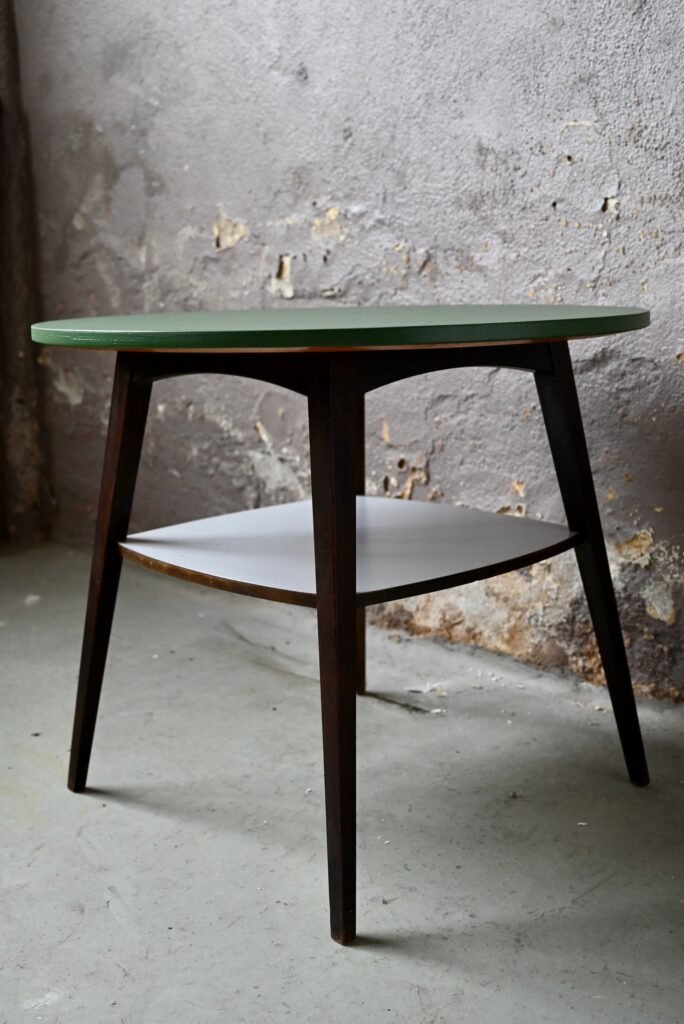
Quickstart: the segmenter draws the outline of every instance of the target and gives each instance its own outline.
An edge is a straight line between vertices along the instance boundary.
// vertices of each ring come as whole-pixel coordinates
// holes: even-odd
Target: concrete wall
[[[653,328],[630,337],[574,343],[573,352],[596,478],[637,683],[644,692],[682,695],[681,626],[683,467],[681,421],[684,370],[682,256],[683,29],[676,4],[613,0],[389,3],[216,0],[161,3],[20,0],[18,11],[26,105],[31,119],[40,216],[46,317],[157,310],[334,303],[574,302],[645,305],[653,311]],[[561,511],[531,379],[504,370],[442,373],[388,388],[368,399],[368,491],[558,519]],[[142,526],[299,497],[308,486],[305,407],[301,400],[269,387],[197,378],[157,386],[135,519]],[[596,678],[599,670],[571,555],[527,571],[377,611],[383,621],[434,632]],[[43,356],[61,536],[90,538],[112,367],[111,356],[63,351]]]

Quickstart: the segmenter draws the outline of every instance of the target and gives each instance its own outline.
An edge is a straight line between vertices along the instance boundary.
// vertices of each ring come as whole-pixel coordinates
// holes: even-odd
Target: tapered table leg
[[[630,780],[637,786],[648,785],[649,776],[619,617],[595,492],[580,410],[567,343],[556,342],[548,346],[552,362],[552,372],[537,371],[535,375],[540,402],[569,527],[578,532],[580,538],[575,551],[602,662]]]
[[[121,559],[118,543],[127,533],[152,384],[136,380],[134,374],[135,356],[119,352],[117,358],[98,510],[74,721],[68,780],[69,789],[79,792],[85,788],[107,652],[121,568]]]
[[[331,933],[335,940],[345,945],[354,939],[356,928],[356,787],[355,772],[356,688],[358,625],[356,610],[356,522],[355,453],[358,412],[353,400],[354,385],[350,359],[342,355],[331,355],[322,360],[320,372],[309,393],[309,413],[319,649]]]

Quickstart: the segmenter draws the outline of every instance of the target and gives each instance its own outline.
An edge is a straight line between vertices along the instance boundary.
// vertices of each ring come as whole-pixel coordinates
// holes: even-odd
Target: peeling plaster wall
[[[22,0],[18,7],[26,105],[31,119],[41,225],[46,316],[56,317],[157,310],[334,303],[585,302],[647,305],[653,312],[653,328],[621,339],[575,342],[573,352],[596,480],[636,681],[644,692],[682,697],[682,404],[684,374],[682,221],[684,208],[683,21],[674,2],[426,2],[279,4],[269,0],[197,0],[192,4]],[[389,387],[368,399],[368,491],[472,505],[514,514],[560,518],[561,509],[531,379],[506,371],[468,370],[438,374]],[[140,527],[299,497],[308,487],[305,407],[301,399],[255,383],[191,379],[157,385],[134,522]],[[571,555],[496,580],[375,610],[378,621],[475,643],[598,680],[598,665]],[[91,537],[112,367],[109,355],[46,352],[44,365],[61,535]]]

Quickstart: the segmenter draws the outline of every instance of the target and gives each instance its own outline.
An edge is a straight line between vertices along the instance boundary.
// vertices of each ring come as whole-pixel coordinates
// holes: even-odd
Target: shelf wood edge
[[[388,587],[357,594],[357,605],[361,607],[443,590],[514,571],[542,561],[575,547],[578,541],[578,534],[569,530],[566,537],[552,544],[528,553],[485,566],[412,583],[392,585]],[[273,587],[215,576],[180,566],[142,554],[127,547],[125,541],[119,543],[120,553],[126,561],[174,578],[220,590],[277,602],[312,608],[316,608],[316,594]]]

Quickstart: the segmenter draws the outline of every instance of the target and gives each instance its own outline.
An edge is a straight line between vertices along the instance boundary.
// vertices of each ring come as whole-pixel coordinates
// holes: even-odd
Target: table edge
[[[636,310],[630,313],[582,318],[571,318],[550,321],[473,325],[414,326],[371,328],[346,328],[314,329],[310,331],[245,331],[227,332],[195,331],[166,335],[163,344],[149,342],[152,332],[85,331],[81,334],[35,324],[31,328],[31,336],[34,343],[48,346],[111,351],[265,352],[357,351],[381,349],[476,346],[488,346],[497,344],[547,342],[605,336],[643,329],[650,324],[650,311]],[[216,344],[207,344],[212,335],[216,337]],[[302,344],[304,333],[309,343]],[[103,336],[111,336],[104,342]]]

